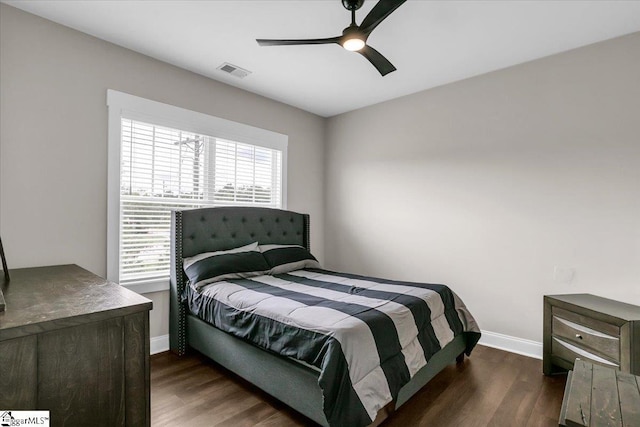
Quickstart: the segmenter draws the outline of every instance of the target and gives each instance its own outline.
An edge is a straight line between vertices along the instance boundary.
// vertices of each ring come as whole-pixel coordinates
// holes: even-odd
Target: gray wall
[[[326,255],[327,267],[367,274],[450,284],[469,306],[483,329],[540,342],[542,337],[542,298],[544,294],[588,292],[640,304],[640,32],[426,91],[331,118],[327,126],[325,186],[326,196]],[[572,283],[558,283],[554,278],[554,267],[576,269]]]
[[[323,165],[324,119],[306,112],[189,72],[15,9],[0,3],[0,232],[11,268],[68,263],[74,263],[102,276],[106,275],[107,155],[107,120],[106,89],[112,89],[289,135],[288,190],[288,208],[309,213],[312,219],[312,249],[321,259],[324,253],[323,204]],[[165,292],[150,294],[156,304],[151,319],[151,336],[167,334],[168,298]]]

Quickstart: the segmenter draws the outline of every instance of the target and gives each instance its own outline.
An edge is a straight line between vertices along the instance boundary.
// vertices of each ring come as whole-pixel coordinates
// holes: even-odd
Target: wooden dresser
[[[543,372],[548,375],[573,369],[574,362],[576,358],[636,375],[640,375],[640,307],[588,294],[545,295],[544,302]]]
[[[14,410],[38,409],[50,411],[51,426],[150,426],[149,355],[149,311],[152,307],[151,301],[118,285],[107,281],[75,265],[58,266],[20,269],[11,270],[11,282],[2,284],[6,305],[5,311],[0,313],[0,408]]]

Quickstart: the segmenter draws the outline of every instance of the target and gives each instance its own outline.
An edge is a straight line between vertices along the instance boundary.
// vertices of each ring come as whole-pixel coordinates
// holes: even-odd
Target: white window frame
[[[216,117],[109,89],[107,93],[108,121],[108,140],[107,241],[107,280],[119,283],[120,245],[120,193],[121,141],[122,135],[121,122],[123,117],[219,138],[282,151],[282,185],[281,189],[282,209],[287,208],[287,158],[288,136],[282,134]],[[165,279],[139,282],[122,285],[139,293],[164,291],[169,289],[169,277]]]

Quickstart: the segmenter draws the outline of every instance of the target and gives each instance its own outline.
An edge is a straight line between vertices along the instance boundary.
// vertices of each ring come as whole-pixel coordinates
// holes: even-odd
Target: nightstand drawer
[[[570,321],[576,324],[585,326],[613,337],[618,337],[620,333],[620,328],[616,325],[598,320],[588,316],[563,309],[559,307],[552,307],[552,315],[555,317],[559,317]]]
[[[606,359],[583,348],[578,347],[572,343],[566,342],[553,336],[551,346],[552,354],[571,363],[577,358],[601,365],[617,369],[619,369],[619,364]]]
[[[600,354],[619,363],[620,361],[620,343],[619,336],[613,336],[588,327],[554,315],[552,323],[552,335],[564,338],[580,348]]]

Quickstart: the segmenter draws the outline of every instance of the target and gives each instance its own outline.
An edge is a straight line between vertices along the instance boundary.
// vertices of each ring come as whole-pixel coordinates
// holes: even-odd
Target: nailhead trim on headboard
[[[309,214],[303,214],[304,221],[303,219],[305,230],[304,228],[303,245],[308,251],[311,251],[310,242],[310,218]]]
[[[184,277],[182,265],[182,233],[183,229],[182,224],[182,212],[176,212],[176,259],[180,260],[179,269],[176,273],[176,283],[178,292],[177,296],[179,301],[178,308],[178,354],[181,356],[186,353],[186,320],[185,307],[181,300],[184,290]]]
[[[181,356],[186,353],[186,317],[185,306],[181,300],[185,285],[184,276],[182,265],[183,218],[182,211],[172,211],[171,238],[171,248],[172,254],[171,258],[170,297],[170,347],[173,352]]]

